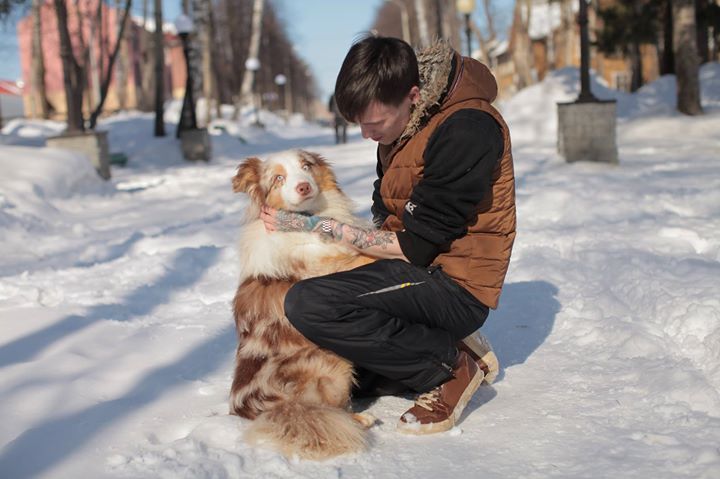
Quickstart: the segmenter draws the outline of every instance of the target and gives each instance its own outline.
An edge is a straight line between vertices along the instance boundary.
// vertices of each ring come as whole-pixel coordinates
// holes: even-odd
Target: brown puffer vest
[[[445,272],[463,286],[486,306],[496,309],[509,264],[516,228],[514,177],[510,138],[508,128],[499,112],[490,104],[497,92],[497,85],[490,71],[480,62],[449,51],[456,59],[455,77],[451,80],[449,90],[438,111],[429,118],[413,125],[413,118],[398,142],[390,147],[379,146],[378,153],[384,172],[380,192],[384,203],[391,215],[385,221],[382,228],[391,231],[399,231],[403,229],[402,219],[413,188],[422,178],[424,163],[423,155],[428,141],[437,127],[447,118],[458,110],[472,108],[484,111],[493,116],[502,129],[504,140],[504,152],[493,173],[491,191],[477,207],[477,219],[469,225],[467,235],[453,241],[449,251],[438,256],[432,264],[441,265]],[[447,85],[448,77],[446,73],[443,86]],[[419,55],[421,66],[424,57]]]

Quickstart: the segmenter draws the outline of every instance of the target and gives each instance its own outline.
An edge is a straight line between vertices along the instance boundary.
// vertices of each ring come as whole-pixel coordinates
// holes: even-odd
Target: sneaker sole
[[[479,388],[485,376],[482,370],[478,369],[477,373],[470,381],[460,398],[451,416],[442,422],[426,424],[412,423],[406,423],[398,420],[397,429],[401,433],[413,435],[424,435],[448,431],[454,427],[461,416],[468,402]]]

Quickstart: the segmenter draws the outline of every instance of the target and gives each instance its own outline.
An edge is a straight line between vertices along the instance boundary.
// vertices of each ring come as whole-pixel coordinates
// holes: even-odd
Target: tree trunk
[[[162,0],[154,0],[154,12],[155,28],[154,39],[155,73],[155,112],[154,135],[157,137],[165,136],[165,131],[163,115],[164,115],[164,62],[164,37],[162,29],[163,19],[162,4]]]
[[[699,59],[697,51],[696,35],[695,12],[694,0],[673,0],[673,14],[674,46],[677,88],[677,110],[688,115],[698,115],[703,113],[700,102],[699,67]]]
[[[488,41],[484,37],[478,25],[471,18],[470,23],[472,32],[474,33],[478,40],[478,47],[480,51],[480,61],[493,68],[494,68],[494,65],[491,65],[491,60],[490,55],[488,49]]]
[[[211,18],[212,7],[211,3],[204,0],[193,0],[193,9],[196,39],[195,46],[195,50],[200,59],[194,63],[199,63],[199,74],[194,77],[199,80],[193,83],[199,87],[195,98],[204,98],[203,110],[198,118],[204,118],[205,125],[210,123],[212,115],[212,107],[214,96],[212,66],[212,46],[211,44],[213,36],[211,26]]]
[[[563,67],[567,67],[573,64],[573,53],[577,43],[574,35],[576,22],[575,21],[575,15],[572,8],[572,0],[563,0],[561,6],[562,29],[563,47]]]
[[[60,55],[63,67],[64,89],[66,98],[67,114],[67,131],[71,132],[84,131],[84,121],[82,107],[84,84],[83,78],[84,72],[78,63],[74,55],[68,25],[68,13],[65,0],[54,0],[56,15],[58,23],[59,38],[60,44]]]
[[[530,39],[528,30],[532,12],[532,0],[518,0],[515,7],[516,25],[518,25],[518,29],[515,34],[513,52],[513,59],[515,66],[517,76],[516,85],[518,90],[526,87],[534,83],[532,72],[533,61],[531,40]]]
[[[214,8],[208,8],[208,14],[209,28],[207,49],[208,61],[208,76],[207,80],[209,87],[209,96],[213,99],[216,112],[216,118],[222,118],[222,104],[218,79],[217,61],[214,55],[214,47],[216,44],[217,28],[215,16],[214,12]],[[210,113],[208,109],[208,118],[210,118]]]
[[[660,63],[660,75],[675,74],[674,50],[673,43],[673,11],[672,0],[665,0],[663,7],[663,28],[662,51],[662,55]]]
[[[443,16],[444,18],[444,9],[441,0],[434,0],[435,12],[435,30],[436,38],[446,38],[449,36],[447,35],[448,31],[444,27]]]
[[[635,42],[630,45],[631,76],[630,92],[634,92],[643,86],[643,73],[642,56],[639,43]]]
[[[101,78],[103,66],[102,67],[103,50],[104,46],[102,32],[102,2],[98,2],[98,9],[95,20],[90,24],[90,35],[88,45],[88,60],[87,65],[89,69],[89,89],[86,93],[88,111],[95,110],[101,96],[100,92]]]
[[[258,58],[260,42],[261,38],[262,20],[264,5],[264,0],[254,0],[250,42],[247,59]],[[239,98],[241,103],[250,103],[252,99],[253,89],[253,84],[255,80],[255,71],[245,67]],[[234,117],[239,115],[240,104],[236,104]]]
[[[702,65],[710,60],[709,35],[709,25],[701,20],[702,12],[706,12],[709,5],[709,0],[695,0],[697,36],[697,45],[700,62]]]
[[[44,54],[42,46],[42,28],[41,15],[43,0],[32,0],[33,27],[32,48],[32,92],[31,96],[32,100],[32,114],[34,118],[40,116],[44,119],[48,119],[50,115],[45,85],[45,73]]]
[[[425,0],[414,0],[415,11],[419,35],[420,43],[420,47],[424,47],[428,46],[430,42],[430,38],[428,25],[427,18],[427,14],[425,6]]]
[[[494,42],[497,37],[495,28],[494,23],[494,16],[492,10],[492,0],[483,0],[483,3],[489,36],[487,40],[489,42]]]
[[[139,83],[139,93],[138,102],[141,110],[146,111],[153,111],[154,106],[152,100],[154,98],[153,89],[153,81],[155,64],[154,57],[154,50],[152,46],[151,36],[148,31],[147,23],[149,11],[149,4],[150,0],[143,0],[143,16],[142,31],[139,37],[139,52],[140,58],[138,67],[135,73],[139,72],[140,80],[135,84]]]
[[[127,22],[132,4],[132,0],[126,0],[125,8],[118,33],[118,37],[113,50],[109,59],[107,71],[100,88],[100,96],[96,106],[90,117],[90,128],[94,129],[97,123],[97,119],[102,111],[105,102],[109,91],[109,86],[112,78],[113,68],[119,52],[122,46],[125,28],[128,22]]]
[[[120,49],[118,54],[116,70],[117,70],[115,85],[118,101],[119,109],[123,110],[127,109],[128,68],[129,63],[127,42],[125,40],[125,35],[118,33],[118,40]],[[127,15],[118,16],[118,22],[116,31],[123,33],[127,26],[128,19]],[[116,0],[116,10],[119,14],[121,0]]]

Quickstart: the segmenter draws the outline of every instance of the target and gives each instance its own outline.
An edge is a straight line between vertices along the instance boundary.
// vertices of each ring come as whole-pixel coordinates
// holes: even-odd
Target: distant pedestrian
[[[343,116],[339,112],[336,104],[334,94],[330,96],[328,105],[328,109],[333,116],[333,123],[335,131],[336,144],[343,143],[347,143],[347,122]]]

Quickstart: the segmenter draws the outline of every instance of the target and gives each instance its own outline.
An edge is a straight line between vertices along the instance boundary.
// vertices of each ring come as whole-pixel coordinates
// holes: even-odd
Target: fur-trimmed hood
[[[494,77],[487,67],[473,59],[462,57],[444,40],[439,40],[417,53],[420,82],[420,100],[414,105],[410,119],[398,141],[406,139],[412,136],[422,128],[428,117],[445,107],[470,98],[478,98],[491,102],[495,99],[497,92],[497,84]],[[466,88],[457,88],[459,82],[463,78]],[[456,66],[453,69],[453,59]]]

